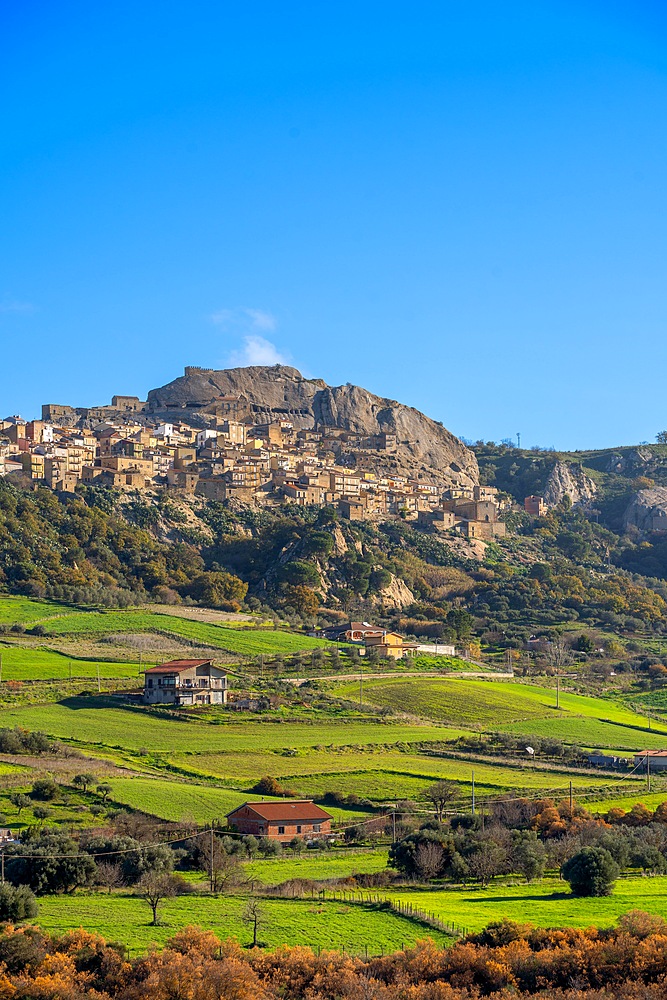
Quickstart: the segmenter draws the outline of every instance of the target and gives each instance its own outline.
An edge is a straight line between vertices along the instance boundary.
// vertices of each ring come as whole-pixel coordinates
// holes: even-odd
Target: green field
[[[252,935],[240,918],[248,897],[230,896],[215,897],[194,895],[167,900],[161,909],[161,926],[149,927],[150,911],[145,901],[127,894],[80,893],[75,896],[40,897],[37,922],[46,930],[58,934],[79,927],[100,934],[110,941],[121,942],[145,952],[152,944],[162,944],[184,926],[197,925],[215,932],[220,938],[235,937],[243,944],[252,941]],[[283,945],[307,945],[324,949],[344,949],[349,953],[364,954],[367,947],[369,954],[398,950],[428,936],[443,945],[448,939],[443,933],[415,921],[376,907],[310,900],[261,899],[261,905],[267,919],[258,936],[271,948]]]
[[[531,720],[498,726],[498,729],[503,732],[554,739],[584,748],[611,750],[617,750],[628,756],[645,749],[663,749],[667,743],[667,736],[663,733],[655,731],[655,727],[650,731],[646,728],[641,729],[606,721],[578,716]]]
[[[29,598],[2,596],[0,600],[0,624],[29,624],[44,620],[60,614],[73,612],[74,609],[49,601],[34,600]]]
[[[192,820],[201,824],[224,818],[226,814],[253,796],[230,790],[153,778],[142,778],[114,778],[109,781],[113,789],[110,797],[112,801],[134,808],[170,821]]]
[[[460,678],[429,678],[395,678],[369,679],[364,682],[363,693],[365,703],[456,725],[495,729],[519,724],[546,721],[566,722],[576,718],[597,720],[645,730],[648,726],[647,718],[613,701],[561,692],[559,700],[560,709],[556,709],[556,691],[550,688],[510,681],[488,681]],[[341,697],[359,698],[359,682],[348,682],[336,686],[335,690]],[[667,737],[667,729],[657,725],[657,730]]]
[[[47,649],[26,647],[4,643],[0,643],[0,654],[2,662],[2,681],[15,680],[23,681],[38,680],[61,680],[69,678],[97,678],[99,668],[99,676],[104,679],[112,678],[137,677],[139,684],[140,664],[136,663],[96,661],[69,657],[62,653]]]
[[[592,802],[587,802],[583,803],[590,812],[599,813],[605,813],[614,808],[620,808],[627,812],[631,810],[633,805],[637,803],[641,803],[645,805],[650,809],[654,811],[662,802],[667,801],[667,791],[654,792],[634,793],[629,795]]]
[[[236,654],[252,656],[260,654],[285,654],[331,646],[327,641],[283,630],[275,630],[263,627],[250,629],[245,623],[221,625],[190,620],[173,615],[144,611],[88,611],[64,615],[48,621],[48,631],[58,635],[97,635],[113,633],[133,633],[147,631],[157,631]]]
[[[54,704],[4,710],[5,725],[21,725],[33,730],[41,730],[56,738],[75,741],[97,747],[123,748],[134,750],[144,748],[157,751],[203,752],[256,750],[259,745],[267,751],[301,747],[338,745],[345,746],[448,740],[461,735],[462,731],[433,726],[406,726],[396,722],[366,722],[362,721],[321,723],[271,721],[225,722],[219,725],[186,718],[182,721],[140,708],[121,708],[111,698],[81,697]]]
[[[315,856],[308,852],[302,857],[259,860],[244,863],[244,874],[249,879],[267,885],[277,885],[291,879],[323,880],[348,877],[357,874],[375,873],[386,869],[388,854],[386,850],[371,850],[363,852],[350,850],[338,851]]]
[[[22,623],[28,625],[43,623],[50,634],[61,636],[97,636],[112,633],[133,633],[151,631],[164,633],[202,645],[217,648],[230,653],[247,656],[285,654],[322,648],[336,648],[328,641],[270,626],[259,626],[243,621],[218,624],[197,621],[176,615],[141,609],[115,610],[88,610],[50,602],[19,598],[1,597],[0,602],[0,624]]]
[[[610,897],[594,898],[579,898],[572,896],[566,883],[554,878],[528,884],[512,885],[497,883],[486,888],[466,887],[454,889],[412,890],[382,890],[382,896],[411,903],[416,907],[436,913],[442,920],[460,925],[474,931],[480,930],[491,922],[506,918],[522,923],[529,922],[538,926],[592,926],[606,927],[614,924],[620,915],[632,909],[641,909],[667,918],[667,877],[632,877],[619,879]]]

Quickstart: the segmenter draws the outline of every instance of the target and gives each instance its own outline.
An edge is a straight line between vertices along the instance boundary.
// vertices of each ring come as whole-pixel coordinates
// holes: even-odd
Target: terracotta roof
[[[654,756],[659,757],[667,756],[667,749],[665,750],[644,750],[635,752],[636,757],[640,756],[645,757],[647,756],[652,757]]]
[[[228,813],[227,817],[233,816],[246,806],[263,819],[270,821],[284,821],[305,820],[322,821],[332,819],[331,815],[309,800],[302,801],[296,800],[284,800],[277,802],[247,802]]]
[[[209,665],[213,665],[211,659],[178,660],[170,661],[164,663],[147,669],[144,673],[176,673],[200,666]]]

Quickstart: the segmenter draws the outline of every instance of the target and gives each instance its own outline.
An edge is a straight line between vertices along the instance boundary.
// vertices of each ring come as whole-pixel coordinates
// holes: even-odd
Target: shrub
[[[58,793],[58,785],[52,778],[38,779],[33,783],[31,793],[31,798],[43,801],[50,801],[54,799]]]
[[[562,867],[561,871],[564,878],[569,884],[573,894],[579,896],[606,896],[611,894],[615,881],[620,873],[620,869],[609,852],[603,848],[595,847],[585,847],[570,858]]]
[[[14,886],[7,882],[0,885],[0,921],[6,921],[17,922],[37,916],[38,906],[34,894],[28,886],[24,885]]]

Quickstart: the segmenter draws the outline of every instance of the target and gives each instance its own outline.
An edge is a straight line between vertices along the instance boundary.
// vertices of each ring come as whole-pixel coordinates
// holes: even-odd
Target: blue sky
[[[663,386],[667,346],[667,15],[663,4],[602,2],[332,2],[204,2],[24,3],[4,6],[0,48],[0,412],[33,416],[46,401],[85,405],[108,401],[113,393],[140,394],[179,375],[186,363],[213,367],[284,360],[333,384],[352,382],[420,408],[465,438],[503,439],[521,432],[523,444],[599,447],[649,440],[667,425]]]

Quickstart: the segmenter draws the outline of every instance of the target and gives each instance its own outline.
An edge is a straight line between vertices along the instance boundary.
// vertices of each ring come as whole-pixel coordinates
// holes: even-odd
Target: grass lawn
[[[386,897],[412,903],[418,908],[434,912],[442,919],[475,931],[480,930],[492,921],[501,920],[505,917],[520,923],[529,922],[538,926],[609,926],[614,924],[620,915],[632,909],[641,909],[667,918],[667,877],[631,877],[618,880],[611,896],[599,898],[578,898],[571,895],[567,883],[554,878],[530,884],[512,885],[497,884],[484,889],[470,887],[435,890],[382,890],[381,894]]]
[[[0,655],[2,659],[2,680],[60,680],[70,678],[96,678],[98,670],[101,678],[136,677],[139,684],[140,667],[138,663],[94,661],[69,657],[62,653],[48,649],[23,647],[18,645],[0,644]]]
[[[291,879],[303,879],[322,880],[347,877],[356,874],[368,874],[386,870],[388,854],[386,850],[357,851],[351,850],[328,852],[315,855],[314,852],[306,852],[300,857],[292,857],[290,853],[287,858],[253,860],[244,864],[244,870],[246,877],[266,885],[276,885]]]
[[[127,894],[80,893],[74,896],[40,897],[37,922],[46,930],[58,934],[79,927],[100,934],[109,941],[122,942],[142,952],[154,944],[162,945],[181,928],[188,925],[197,925],[215,932],[220,938],[235,937],[244,945],[252,940],[249,930],[240,919],[248,897],[228,896],[213,897],[193,895],[167,900],[160,909],[161,926],[149,927],[150,911],[145,901]],[[382,909],[327,901],[268,899],[260,901],[266,919],[259,936],[271,949],[283,945],[305,945],[325,949],[343,949],[362,955],[367,947],[370,955],[397,950],[430,936],[442,945],[448,941],[447,936],[439,931]]]

